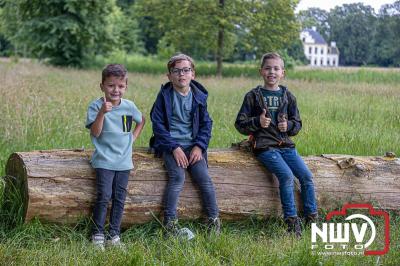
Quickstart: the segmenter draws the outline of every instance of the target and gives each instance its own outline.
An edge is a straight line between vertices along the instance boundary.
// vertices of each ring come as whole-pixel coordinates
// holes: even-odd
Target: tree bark
[[[217,49],[217,76],[220,77],[222,76],[222,66],[223,56],[224,36],[224,25],[220,22],[218,26],[218,30]],[[224,0],[219,0],[219,7],[222,14],[224,11]]]
[[[89,163],[91,151],[73,150],[50,150],[46,151],[21,152],[12,154],[7,162],[6,171],[8,180],[5,192],[6,199],[11,197],[11,186],[15,187],[21,192],[24,211],[24,220],[28,221],[35,217],[46,221],[70,224],[76,223],[79,219],[90,215],[95,199],[95,174]],[[330,210],[338,208],[344,203],[370,203],[382,209],[399,210],[400,204],[400,159],[381,157],[360,157],[344,155],[304,156],[305,161],[313,174],[319,208]],[[221,219],[241,219],[252,215],[273,216],[282,214],[277,180],[260,165],[251,153],[237,149],[212,149],[208,151],[209,172],[215,186]],[[144,149],[139,148],[134,150],[134,161],[135,167],[131,172],[129,180],[123,222],[124,226],[148,222],[156,217],[162,216],[162,198],[167,182],[167,176],[161,159],[155,158]],[[179,217],[185,219],[194,219],[202,216],[202,209],[198,189],[191,183],[191,179],[188,175],[180,197],[178,209]],[[297,206],[301,206],[299,187],[297,182],[295,187]]]

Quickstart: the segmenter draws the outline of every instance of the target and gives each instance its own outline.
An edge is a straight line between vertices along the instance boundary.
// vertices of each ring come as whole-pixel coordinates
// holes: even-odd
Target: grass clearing
[[[286,236],[281,219],[260,220],[256,218],[234,223],[224,223],[221,237],[209,240],[197,222],[184,223],[198,234],[193,242],[185,243],[163,238],[158,225],[153,223],[131,227],[121,235],[128,246],[128,253],[112,250],[102,253],[91,248],[88,241],[89,231],[88,221],[83,221],[74,228],[45,224],[35,221],[10,228],[3,209],[0,214],[0,264],[7,265],[127,265],[214,265],[218,264],[239,265],[396,265],[400,259],[399,253],[400,219],[397,212],[391,214],[391,250],[386,256],[338,256],[310,255],[310,231],[305,231],[303,239],[297,240]],[[301,70],[305,78],[288,79],[284,82],[296,96],[303,121],[303,129],[295,139],[299,152],[303,155],[331,153],[362,155],[382,155],[388,150],[400,155],[400,87],[389,74],[379,76],[380,71],[374,71],[381,79],[361,76],[354,80],[344,80],[350,70],[337,70],[337,75],[324,69],[328,78],[319,80],[308,70]],[[26,62],[1,62],[0,67],[0,93],[1,97],[0,112],[0,176],[4,175],[6,161],[12,152],[44,149],[92,147],[88,131],[84,127],[86,111],[89,102],[100,96],[100,70],[89,71],[57,68]],[[209,89],[209,110],[214,122],[212,139],[209,147],[227,147],[245,137],[235,131],[233,124],[245,93],[262,82],[258,77],[236,77],[217,78],[200,76],[198,80]],[[147,146],[151,133],[149,113],[161,84],[167,80],[164,74],[129,73],[129,87],[125,98],[133,100],[146,117],[147,123],[142,135],[137,141],[136,146]],[[0,196],[3,187],[0,181]]]

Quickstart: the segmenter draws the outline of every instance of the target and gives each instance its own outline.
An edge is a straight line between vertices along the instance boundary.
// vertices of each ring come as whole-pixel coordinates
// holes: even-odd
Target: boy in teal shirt
[[[102,81],[100,87],[105,96],[90,103],[87,114],[86,128],[90,129],[91,140],[95,147],[91,160],[91,164],[96,172],[96,185],[97,195],[93,213],[93,218],[94,226],[92,236],[92,240],[93,244],[103,249],[106,241],[104,227],[107,211],[107,207],[110,200],[112,201],[112,205],[110,213],[109,235],[106,243],[113,246],[121,246],[120,235],[120,226],[122,218],[126,193],[126,189],[130,171],[133,167],[132,158],[132,146],[135,140],[140,134],[143,128],[145,121],[141,113],[133,102],[122,98],[127,89],[127,72],[124,66],[119,64],[110,64],[105,67],[102,73]],[[133,122],[137,123],[132,133],[131,131]]]

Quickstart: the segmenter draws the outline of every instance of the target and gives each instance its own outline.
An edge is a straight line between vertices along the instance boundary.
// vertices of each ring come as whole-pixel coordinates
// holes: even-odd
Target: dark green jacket
[[[271,115],[265,102],[264,102],[261,90],[261,85],[251,90],[245,95],[244,100],[236,119],[235,124],[235,128],[241,133],[245,135],[251,135],[253,142],[253,149],[255,153],[267,150],[271,148],[290,148],[295,147],[294,142],[288,137],[296,135],[300,131],[302,124],[294,95],[285,87],[280,85],[279,87],[283,90],[282,102],[278,108],[278,120],[287,119],[288,123],[288,127],[287,132],[283,133],[279,131],[276,123],[272,121],[268,128],[262,128],[260,124],[260,116],[265,108],[267,111],[265,115],[271,119]]]

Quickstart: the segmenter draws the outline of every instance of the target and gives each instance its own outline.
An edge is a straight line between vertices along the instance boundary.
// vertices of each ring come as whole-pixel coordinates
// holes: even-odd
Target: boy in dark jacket
[[[201,192],[203,205],[206,211],[208,228],[218,233],[220,229],[220,222],[218,218],[218,210],[214,186],[208,172],[208,168],[206,160],[208,144],[211,137],[212,121],[207,110],[207,99],[208,93],[202,85],[194,80],[195,76],[195,66],[192,58],[183,54],[179,54],[172,57],[167,64],[169,82],[162,86],[154,104],[151,115],[154,137],[154,148],[157,154],[162,154],[169,178],[164,201],[164,224],[167,231],[173,234],[178,233],[177,216],[176,212],[179,195],[183,187],[185,176],[185,168],[189,171],[193,180],[198,185]]]
[[[279,85],[280,81],[284,76],[284,62],[278,53],[268,53],[263,55],[261,62],[261,67],[259,71],[264,80],[264,86],[259,86],[253,89],[246,94],[242,105],[236,119],[235,126],[240,133],[247,135],[251,135],[253,142],[253,149],[257,158],[268,170],[276,176],[279,182],[280,195],[283,211],[285,221],[288,226],[288,231],[295,234],[297,237],[301,236],[301,223],[298,217],[294,197],[294,176],[299,179],[301,186],[301,194],[304,206],[304,212],[307,222],[313,222],[317,217],[317,207],[312,174],[298,153],[293,142],[289,137],[295,135],[300,131],[302,124],[294,95],[284,86]]]

